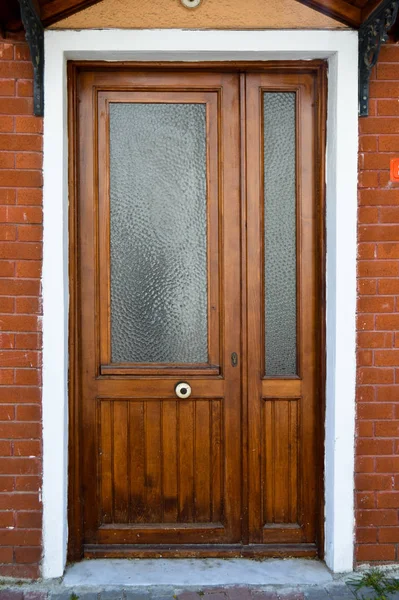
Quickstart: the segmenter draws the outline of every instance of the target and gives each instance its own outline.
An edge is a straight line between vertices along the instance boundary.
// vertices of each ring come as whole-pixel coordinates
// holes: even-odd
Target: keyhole
[[[181,388],[180,393],[184,395],[187,394],[187,388]]]

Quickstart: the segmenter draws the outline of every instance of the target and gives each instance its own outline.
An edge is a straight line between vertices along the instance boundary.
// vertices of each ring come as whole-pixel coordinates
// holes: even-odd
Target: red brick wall
[[[41,309],[40,285],[42,246],[42,120],[33,116],[32,87],[32,69],[28,48],[22,37],[18,39],[0,39],[0,576],[27,577],[38,577],[41,555],[41,506],[40,499],[41,477],[41,337],[40,333]]]
[[[369,117],[360,119],[359,160],[358,285],[358,358],[356,496],[357,546],[357,561],[399,561],[399,328],[399,184],[390,183],[389,171],[391,158],[399,155],[399,46],[387,45],[382,49],[377,66],[373,73],[370,88],[371,99]]]
[[[0,576],[38,577],[41,552],[41,455],[40,288],[42,241],[42,135],[42,120],[32,116],[32,70],[27,46],[21,39],[0,39]],[[399,155],[399,46],[388,45],[383,48],[371,81],[370,117],[360,120],[359,173],[358,354],[356,496],[357,542],[357,561],[399,561],[399,212],[399,185],[389,183],[389,158]]]

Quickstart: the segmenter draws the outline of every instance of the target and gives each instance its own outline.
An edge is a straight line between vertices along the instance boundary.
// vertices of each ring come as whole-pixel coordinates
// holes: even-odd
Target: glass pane
[[[264,97],[264,202],[265,276],[265,371],[267,376],[288,376],[297,374],[296,353],[296,176],[296,98],[295,93],[273,93],[265,92]]]
[[[206,109],[204,104],[136,104],[112,103],[110,109],[111,291],[111,344],[112,362],[189,363],[204,363],[208,362],[207,321],[207,226],[206,193]]]

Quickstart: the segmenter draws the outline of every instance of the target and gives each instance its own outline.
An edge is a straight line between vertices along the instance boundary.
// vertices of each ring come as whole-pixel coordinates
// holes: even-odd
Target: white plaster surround
[[[353,31],[301,30],[236,31],[138,30],[50,30],[45,32],[44,190],[43,327],[43,535],[43,578],[58,578],[64,573],[67,546],[68,424],[68,191],[67,89],[66,61],[70,59],[91,60],[133,60],[160,61],[329,59],[326,178],[327,198],[327,358],[325,466],[325,561],[333,572],[351,572],[353,565],[354,533],[354,500],[355,344],[358,106],[357,99],[358,64],[357,33]]]

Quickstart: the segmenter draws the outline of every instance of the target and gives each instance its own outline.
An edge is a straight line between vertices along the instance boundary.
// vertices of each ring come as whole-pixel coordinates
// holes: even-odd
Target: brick
[[[15,301],[14,303],[14,298],[6,297],[0,297],[0,313],[13,313],[14,311],[14,307]]]
[[[374,171],[363,171],[359,173],[358,183],[360,188],[377,188],[379,184],[378,172]]]
[[[399,293],[399,279],[383,279],[378,282],[378,292],[385,295],[391,294],[394,295],[398,295]]]
[[[15,269],[14,264],[13,262],[9,261],[0,261],[0,277],[12,277],[14,274]]]
[[[8,527],[13,527],[14,525],[14,513],[10,511],[1,511],[0,514],[0,528],[2,529]]]
[[[15,487],[16,491],[21,492],[38,492],[41,487],[41,477],[37,476],[15,476]],[[32,509],[25,509],[28,510],[35,510],[34,506]],[[38,510],[39,506],[35,509]]]
[[[380,223],[399,223],[399,207],[391,207],[385,206],[380,208],[379,209],[379,219]],[[397,244],[391,244],[393,248],[397,248]]]
[[[19,225],[17,230],[18,232],[18,241],[42,241],[43,237],[43,229],[41,225]]]
[[[359,473],[364,472],[369,473],[374,472],[375,468],[374,465],[376,459],[374,457],[370,456],[355,456],[355,471]]]
[[[0,456],[11,456],[12,454],[12,449],[11,442],[9,441],[4,441],[0,440]]]
[[[13,422],[5,423],[0,421],[0,439],[41,439],[41,424],[39,423]],[[389,454],[386,451],[385,454]],[[1,473],[1,467],[0,470]]]
[[[21,80],[21,79],[17,81],[17,96],[28,97],[32,97],[33,95],[33,84],[31,80]]]
[[[16,200],[16,192],[14,189],[0,188],[0,205],[4,206],[11,205],[15,204]]]
[[[39,353],[35,351],[17,350],[0,350],[0,365],[7,367],[28,367],[26,368],[38,367],[40,364]]]
[[[11,152],[0,152],[0,169],[11,169],[15,167],[15,154]]]
[[[358,367],[363,366],[372,366],[373,364],[373,352],[370,350],[364,350],[358,349],[357,354],[357,365]]]
[[[6,385],[10,385],[14,383],[14,370],[12,369],[5,369],[1,368],[0,371],[0,385],[4,386]]]
[[[11,577],[18,579],[37,579],[40,575],[40,570],[38,564],[28,565],[20,565],[15,564],[11,565],[0,565],[0,576],[4,576]]]
[[[15,561],[18,563],[27,563],[29,564],[41,561],[42,550],[40,546],[32,547],[24,547],[19,547],[14,550]]]
[[[21,187],[41,187],[43,182],[42,179],[42,175],[41,171],[27,170],[0,170],[0,186]]]
[[[5,349],[11,349],[15,347],[15,335],[12,333],[0,333],[0,348]]]
[[[0,491],[1,493],[14,491],[15,486],[14,483],[14,477],[6,476],[0,476]]]
[[[393,419],[393,405],[391,404],[369,402],[367,403],[358,404],[357,411],[359,421],[371,419],[369,420]]]
[[[399,64],[392,63],[388,64],[379,62],[377,65],[377,79],[382,80],[399,80]]]
[[[41,261],[29,260],[27,261],[17,261],[15,267],[15,273],[16,277],[29,278],[36,279],[41,277],[41,268],[42,266]]]
[[[40,334],[15,334],[15,348],[22,349],[40,349],[42,345],[41,338]]]
[[[377,437],[399,437],[399,421],[388,421],[376,423],[375,428],[376,426],[375,432]]]
[[[361,260],[362,261],[358,261],[358,271],[359,277],[395,277],[399,275],[399,261],[379,260],[369,260],[365,261]],[[373,235],[375,235],[374,231],[369,232]]]
[[[356,557],[358,561],[370,561],[368,560],[387,561],[394,560],[396,555],[396,549],[394,545],[384,544],[385,545],[379,544],[370,545],[368,544],[362,544],[357,547]]]
[[[399,329],[399,314],[395,314],[393,315],[377,315],[375,318],[375,322],[376,330],[386,330],[390,331]]]
[[[18,440],[13,443],[13,456],[20,457],[24,457],[29,456],[30,458],[35,457],[40,457],[42,454],[42,448],[40,440]]]
[[[14,420],[15,416],[15,409],[14,405],[0,405],[0,421],[5,421]]]
[[[377,244],[377,258],[382,259],[394,259],[399,258],[399,244],[395,243],[387,243],[383,244]]]
[[[13,560],[13,548],[11,547],[0,547],[0,563],[11,563]],[[0,593],[4,593],[2,592],[0,592]],[[2,597],[1,595],[0,598]]]
[[[39,403],[41,400],[41,392],[36,388],[32,387],[28,388],[20,387],[21,388],[15,387],[11,388],[3,388],[0,393],[0,402],[15,403]]]
[[[359,192],[360,206],[398,206],[399,202],[399,188],[395,188],[393,189],[374,190],[364,189]],[[385,165],[388,170],[390,167],[390,159],[394,157],[389,155],[376,155],[379,157],[383,157],[386,161]]]
[[[399,492],[386,492],[382,491],[377,494],[377,508],[392,508],[399,509]],[[6,460],[8,459],[3,459]]]
[[[369,92],[371,98],[392,98],[399,97],[399,83],[390,82],[374,81],[370,81],[370,87]],[[379,129],[377,124],[376,128]]]
[[[39,243],[30,243],[8,242],[0,242],[0,259],[40,259],[42,255],[42,245]]]
[[[374,315],[368,314],[364,315],[358,315],[357,318],[357,330],[360,331],[370,331],[374,330],[375,326],[375,319]]]
[[[394,379],[394,373],[393,369],[387,368],[361,367],[363,368],[358,369],[358,384],[382,384],[387,383],[385,384],[393,383]]]
[[[24,593],[21,591],[6,589],[2,589],[4,590],[0,590],[0,600],[23,600]]]
[[[39,405],[28,405],[24,404],[26,405],[17,406],[16,417],[18,421],[40,421],[41,417],[41,409]]]
[[[32,98],[6,98],[0,97],[0,114],[10,114],[14,115],[23,114],[31,114],[33,109],[33,102]],[[0,77],[4,76],[3,75],[2,65],[0,62]]]
[[[14,131],[14,118],[10,116],[8,116],[0,115],[0,133],[9,133]]]
[[[374,456],[381,455],[388,455],[393,453],[393,443],[391,440],[379,439],[359,439],[357,445],[357,450],[359,455],[370,455]]]
[[[0,150],[17,151],[42,151],[42,146],[43,140],[41,135],[15,135],[2,133],[0,136]]]
[[[26,188],[18,189],[16,201],[18,205],[41,205],[43,197],[42,190],[32,188],[30,189]]]
[[[376,257],[376,253],[377,247],[375,243],[359,243],[358,246],[358,258],[361,259],[372,259]],[[366,210],[374,210],[376,209],[371,209],[367,208]]]
[[[10,79],[0,79],[0,96],[14,96],[15,94],[15,81]]]
[[[358,294],[361,295],[373,295],[377,293],[377,280],[373,279],[358,279],[357,282],[357,286]]]
[[[382,296],[374,297],[365,296],[358,298],[358,311],[364,313],[374,313],[387,312],[391,313],[394,312],[394,299],[388,296],[386,297]]]
[[[375,366],[399,366],[399,350],[393,349],[388,350],[376,350],[374,355],[375,357]]]
[[[382,332],[358,332],[357,337],[358,348],[388,348],[392,347],[393,343],[393,337],[392,333]]]
[[[376,393],[376,400],[383,402],[399,402],[399,385],[392,386],[382,386],[377,388]]]
[[[395,152],[399,151],[399,136],[395,135],[380,135],[378,143],[380,152]],[[388,102],[386,101],[379,101],[378,105],[380,106],[382,102]],[[399,108],[399,104],[397,101],[396,104]],[[399,111],[397,114],[399,115]]]
[[[25,117],[17,116],[15,120],[16,133],[43,133],[43,120],[40,118],[32,116]]]
[[[40,288],[40,282],[33,279],[29,280],[20,278],[21,279],[12,279],[2,278],[0,281],[0,296],[10,296],[8,295],[18,296],[22,295],[23,296],[35,296],[39,294]]]
[[[14,373],[15,380],[15,384],[23,386],[36,386],[41,385],[41,373],[40,369],[28,369],[16,369]]]
[[[16,238],[16,227],[12,225],[6,225],[0,224],[0,240],[5,241],[14,241]]]
[[[40,529],[42,525],[42,516],[40,512],[34,511],[20,512],[15,514],[15,524],[17,528]]]
[[[377,152],[377,137],[373,135],[361,135],[359,139],[359,150],[362,152]]]
[[[393,487],[393,480],[392,476],[388,475],[374,474],[357,474],[355,477],[355,483],[356,489],[360,491],[373,490],[391,490]],[[372,506],[365,506],[364,508],[374,508],[374,502]]]
[[[392,44],[388,44],[381,46],[380,58],[378,59],[382,62],[395,62],[399,61],[399,54],[398,50],[399,50],[398,46]]]
[[[368,543],[368,544],[372,543],[377,542],[378,529],[376,528],[360,528],[358,527],[356,531],[356,539],[357,543]]]
[[[368,119],[359,119],[359,131],[366,134],[375,133],[381,134],[386,133],[399,133],[399,118],[389,117],[390,118],[378,117],[374,118],[370,116]]]
[[[41,298],[29,297],[31,298],[16,298],[15,305],[17,313],[26,314],[42,314]]]
[[[0,510],[23,510],[28,511],[41,510],[41,503],[39,502],[39,498],[38,493],[22,493],[18,494],[12,493],[5,493],[0,495]],[[19,491],[17,487],[16,486],[16,491]]]
[[[364,509],[372,509],[376,507],[375,492],[373,491],[364,491],[356,493],[356,504],[357,508]]]
[[[399,457],[390,456],[392,457],[376,457],[375,462],[375,470],[380,473],[395,473],[399,471]]]
[[[28,152],[24,153],[17,153],[15,159],[15,167],[18,169],[41,169],[42,167],[43,158],[41,153],[31,153]]]
[[[14,45],[10,43],[2,43],[4,42],[0,43],[0,59],[1,61],[6,60],[12,60],[14,56]]]
[[[17,44],[15,45],[15,49],[14,56],[15,60],[24,61],[30,61],[31,57],[29,49],[27,45],[25,44]]]

